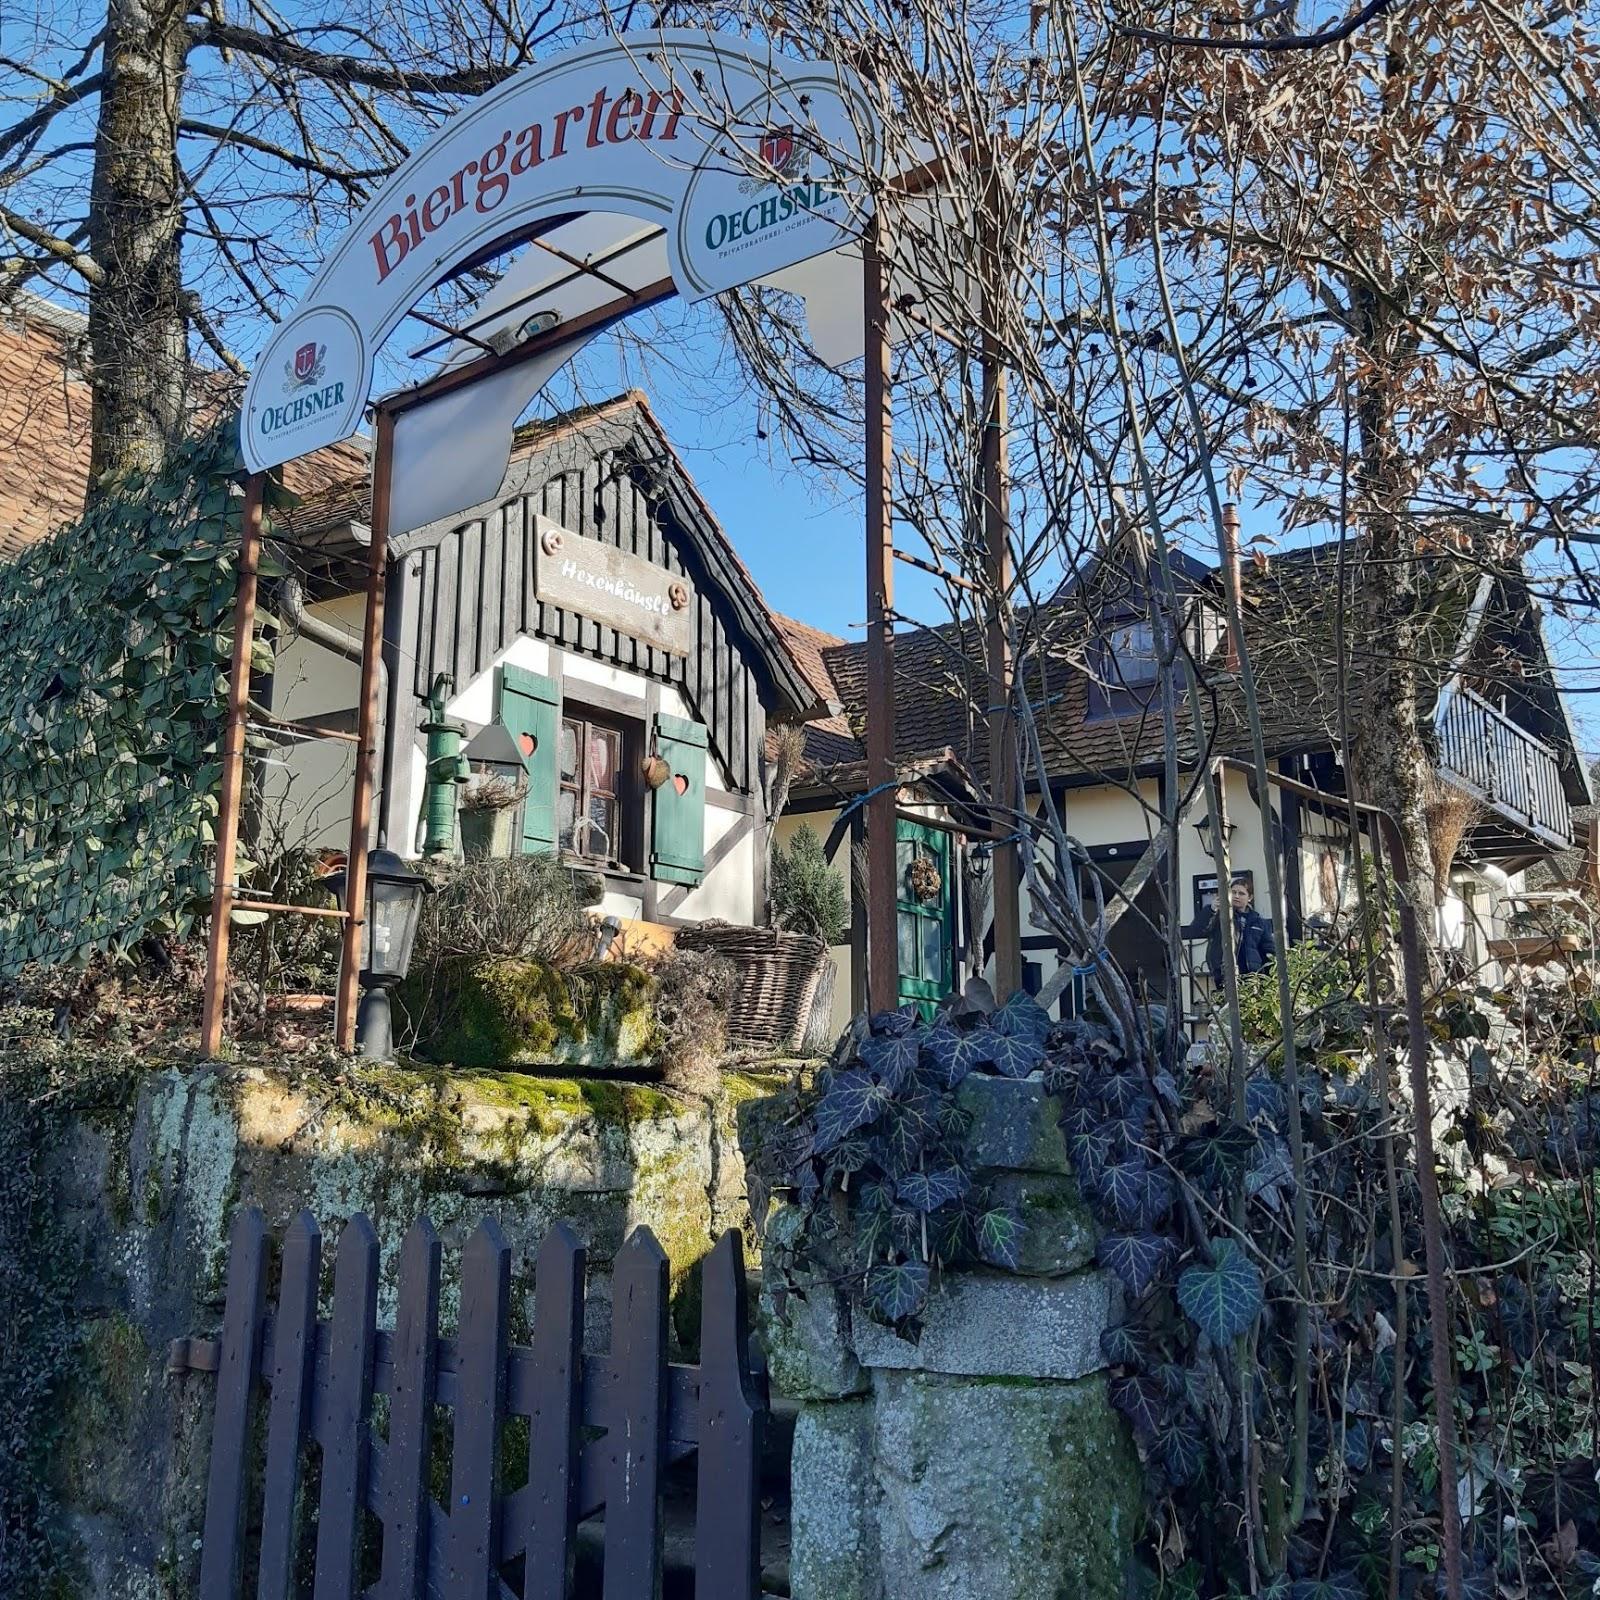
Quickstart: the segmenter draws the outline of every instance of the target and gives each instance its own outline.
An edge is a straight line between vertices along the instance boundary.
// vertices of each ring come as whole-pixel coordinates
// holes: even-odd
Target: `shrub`
[[[843,876],[830,866],[824,855],[821,841],[811,827],[801,824],[786,847],[774,848],[772,860],[772,900],[774,917],[779,927],[789,932],[816,936],[829,946],[842,942],[850,924],[849,895]]]
[[[727,1016],[739,974],[736,965],[725,957],[708,952],[672,949],[655,959],[648,967],[658,986],[656,1015],[662,1038],[660,1062],[667,1080],[682,1087],[708,1087],[718,1061],[727,1052]]]
[[[1305,1045],[1332,1032],[1359,1030],[1363,1016],[1354,999],[1356,984],[1345,952],[1307,939],[1290,946],[1287,955],[1297,1041]],[[1256,1044],[1282,1045],[1283,1028],[1275,963],[1259,972],[1240,976],[1239,989],[1241,1021],[1245,1038]]]
[[[593,955],[596,928],[585,913],[586,898],[570,871],[551,855],[521,855],[454,863],[429,869],[435,892],[424,899],[413,959],[413,971],[425,970],[446,962],[495,958],[525,958],[567,970]]]

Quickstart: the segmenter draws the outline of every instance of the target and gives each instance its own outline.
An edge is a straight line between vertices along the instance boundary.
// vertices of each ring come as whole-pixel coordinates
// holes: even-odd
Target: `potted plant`
[[[527,787],[526,775],[502,773],[475,773],[461,788],[459,823],[462,853],[467,860],[506,857],[513,854],[517,822]]]
[[[823,945],[817,979],[799,1043],[806,1052],[825,1050],[829,1046],[837,965],[827,950],[846,941],[851,919],[849,891],[842,875],[827,862],[821,840],[808,825],[801,824],[787,846],[773,849],[771,887],[773,918],[778,927],[791,934],[810,936]]]

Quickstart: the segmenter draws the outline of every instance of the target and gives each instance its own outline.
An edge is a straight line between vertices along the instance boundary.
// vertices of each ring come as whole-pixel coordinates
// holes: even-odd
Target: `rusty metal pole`
[[[869,1011],[893,1009],[898,997],[898,957],[896,867],[895,699],[892,609],[893,597],[889,308],[882,205],[864,237],[865,395],[865,514],[868,620],[868,641],[866,822],[868,851],[867,940],[867,994]]]
[[[990,609],[985,643],[988,671],[990,788],[995,807],[1000,811],[999,830],[1014,835],[1022,800],[1018,782],[1015,727],[1011,706],[1013,662],[1004,609],[1012,582],[1007,447],[1007,377],[986,306],[982,359],[983,433],[981,451],[983,535]],[[1014,838],[994,848],[991,903],[994,944],[994,994],[1002,1002],[1022,986],[1020,903],[1021,881],[1019,848]]]
[[[1405,839],[1397,820],[1383,810],[1376,813],[1398,892],[1399,930],[1405,993],[1416,1174],[1423,1225],[1426,1291],[1429,1310],[1431,1375],[1434,1392],[1442,1540],[1447,1600],[1461,1600],[1463,1560],[1457,1486],[1455,1397],[1446,1254],[1432,1127],[1431,1088],[1428,1069],[1432,1049],[1422,1002],[1426,980],[1414,899],[1414,884]]]
[[[202,1055],[215,1060],[221,1048],[225,1015],[227,969],[243,777],[245,734],[262,528],[264,473],[253,473],[246,479],[234,615],[234,633],[221,761],[221,786],[216,833],[216,865],[208,936],[207,971],[202,1024]]]
[[[350,839],[346,867],[345,912],[335,1018],[337,1047],[346,1052],[354,1048],[357,989],[365,916],[367,862],[378,723],[378,669],[382,646],[394,416],[382,405],[376,411],[367,599],[358,707],[359,717],[352,800]]]

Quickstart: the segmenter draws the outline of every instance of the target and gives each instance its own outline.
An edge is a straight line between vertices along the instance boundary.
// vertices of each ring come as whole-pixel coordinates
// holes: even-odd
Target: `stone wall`
[[[1140,1515],[1139,1473],[1130,1442],[1106,1395],[1099,1335],[1119,1310],[1119,1285],[1094,1267],[1095,1230],[1077,1195],[1064,1141],[1040,1082],[972,1077],[962,1086],[961,1101],[972,1118],[968,1150],[979,1179],[1013,1198],[1029,1228],[1019,1272],[949,1272],[934,1292],[915,1345],[861,1316],[844,1287],[814,1281],[801,1295],[763,1290],[760,1316],[774,1391],[801,1401],[793,1449],[791,1593],[800,1600],[1121,1600]],[[780,1208],[766,1220],[774,1244],[793,1226],[794,1212]]]
[[[559,1217],[571,1223],[590,1248],[589,1343],[603,1349],[609,1342],[608,1266],[627,1231],[643,1223],[655,1230],[672,1262],[674,1336],[680,1358],[692,1358],[698,1326],[697,1263],[726,1226],[747,1227],[744,1173],[733,1123],[736,1103],[773,1086],[757,1078],[729,1075],[713,1102],[628,1083],[485,1073],[432,1074],[352,1067],[337,1073],[241,1067],[172,1069],[145,1074],[110,1110],[76,1115],[60,1132],[52,1157],[63,1249],[82,1255],[77,1297],[79,1361],[61,1412],[53,1484],[65,1514],[67,1584],[59,1593],[115,1600],[172,1600],[193,1595],[213,1379],[164,1371],[169,1342],[181,1335],[214,1333],[220,1316],[228,1221],[236,1205],[259,1204],[276,1231],[304,1206],[323,1224],[328,1281],[339,1224],[355,1210],[372,1217],[385,1251],[380,1323],[392,1319],[397,1246],[404,1229],[421,1212],[432,1216],[446,1247],[445,1325],[453,1320],[453,1253],[484,1213],[494,1214],[514,1248],[514,1302],[527,1312],[533,1255],[548,1226]]]

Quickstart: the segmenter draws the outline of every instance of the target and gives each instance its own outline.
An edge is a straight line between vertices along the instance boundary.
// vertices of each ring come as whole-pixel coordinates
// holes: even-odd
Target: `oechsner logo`
[[[345,382],[321,383],[326,371],[326,346],[313,340],[298,347],[291,360],[284,365],[284,390],[295,397],[280,405],[265,407],[259,428],[263,435],[270,435],[343,405]]]
[[[777,191],[740,209],[714,215],[708,222],[704,236],[707,249],[716,252],[733,243],[762,235],[795,217],[813,215],[839,196],[827,183],[812,180],[809,173],[809,153],[792,126],[770,127],[758,145],[758,155],[774,176],[746,180],[739,185],[740,193],[751,194],[770,188]]]

